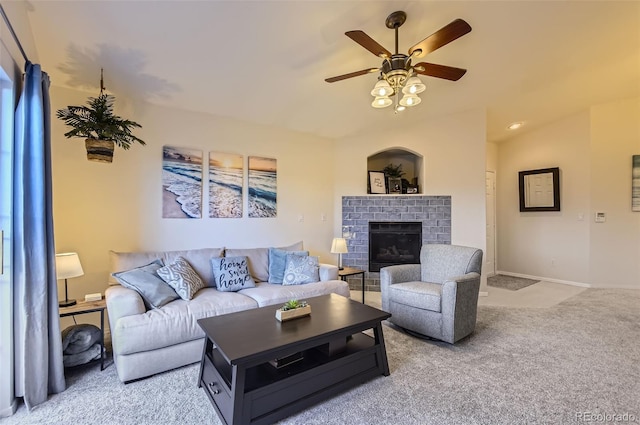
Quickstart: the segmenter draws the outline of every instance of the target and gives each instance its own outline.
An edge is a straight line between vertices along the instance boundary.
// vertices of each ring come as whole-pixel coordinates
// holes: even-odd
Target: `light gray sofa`
[[[482,261],[482,251],[475,248],[452,245],[428,244],[421,247],[420,263],[385,267],[380,270],[382,309],[392,314],[389,321],[409,331],[447,342],[452,344],[472,333],[475,328]]]
[[[110,252],[109,286],[105,292],[112,341],[114,362],[120,381],[127,382],[200,361],[203,347],[204,334],[197,323],[198,319],[272,305],[280,305],[291,299],[303,299],[333,293],[349,297],[349,284],[338,279],[338,267],[330,265],[320,264],[320,281],[301,285],[268,284],[268,248],[239,249],[206,248],[183,251],[157,252]],[[199,290],[190,301],[178,299],[159,308],[147,310],[141,296],[134,290],[122,287],[111,274],[148,264],[157,259],[162,259],[166,265],[172,262],[179,256],[185,258],[205,282],[212,286]],[[247,256],[250,273],[256,282],[256,287],[244,289],[237,292],[222,292],[215,288],[210,258],[224,256]],[[289,250],[298,250],[302,248],[301,243],[285,248]]]

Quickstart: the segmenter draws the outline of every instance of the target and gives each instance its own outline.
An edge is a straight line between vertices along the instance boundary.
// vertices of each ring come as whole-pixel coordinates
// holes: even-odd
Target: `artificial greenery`
[[[383,170],[385,176],[395,178],[401,178],[406,173],[402,171],[402,164],[395,166],[394,165],[390,163]]]
[[[73,129],[63,135],[68,138],[74,137],[95,139],[108,141],[112,141],[118,146],[126,150],[130,148],[132,144],[137,142],[145,146],[145,142],[132,134],[132,128],[141,128],[141,125],[133,121],[124,119],[113,114],[113,105],[115,97],[101,92],[97,98],[90,97],[86,106],[69,106],[65,109],[61,109],[57,111],[57,117],[73,128]]]
[[[281,309],[283,311],[293,310],[299,308],[301,308],[307,306],[307,302],[305,301],[298,301],[293,299],[288,301],[287,302],[287,303],[282,306]]]

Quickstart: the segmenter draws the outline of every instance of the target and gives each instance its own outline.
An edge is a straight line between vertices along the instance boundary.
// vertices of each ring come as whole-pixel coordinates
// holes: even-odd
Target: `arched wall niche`
[[[402,178],[407,180],[411,184],[418,185],[418,193],[423,193],[423,156],[417,152],[401,147],[393,147],[374,153],[367,157],[367,171],[382,171],[387,165],[391,164],[394,166],[402,165],[402,171],[405,173]]]

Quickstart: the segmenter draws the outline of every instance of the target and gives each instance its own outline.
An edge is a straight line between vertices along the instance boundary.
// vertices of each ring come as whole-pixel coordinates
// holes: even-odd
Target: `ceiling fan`
[[[406,14],[403,10],[390,13],[385,22],[387,28],[395,30],[395,55],[388,51],[364,32],[359,30],[349,31],[344,34],[375,55],[383,59],[382,65],[378,68],[370,68],[325,79],[326,82],[331,83],[379,71],[378,81],[371,93],[375,98],[371,106],[377,108],[389,107],[393,102],[390,97],[396,94],[396,112],[403,110],[407,106],[414,106],[421,102],[417,94],[425,90],[425,86],[415,74],[419,74],[453,81],[457,81],[466,73],[465,69],[430,63],[422,62],[412,65],[412,59],[422,57],[470,32],[472,28],[467,22],[461,19],[457,19],[408,49],[408,55],[398,53],[398,29],[406,20]],[[398,100],[400,90],[404,95],[402,99]]]

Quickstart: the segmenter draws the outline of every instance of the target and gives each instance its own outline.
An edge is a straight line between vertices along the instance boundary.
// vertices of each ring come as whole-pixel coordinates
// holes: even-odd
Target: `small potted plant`
[[[311,307],[306,301],[290,300],[283,305],[280,309],[276,310],[276,318],[281,322],[299,317],[307,316],[311,314]]]
[[[113,113],[114,96],[104,93],[103,81],[101,78],[101,91],[97,98],[90,97],[86,106],[69,106],[65,109],[57,110],[57,117],[73,128],[63,135],[68,138],[77,137],[85,139],[88,161],[112,163],[114,144],[127,151],[135,142],[145,146],[144,141],[132,134],[132,128],[141,128],[140,124],[130,120],[123,119]]]

